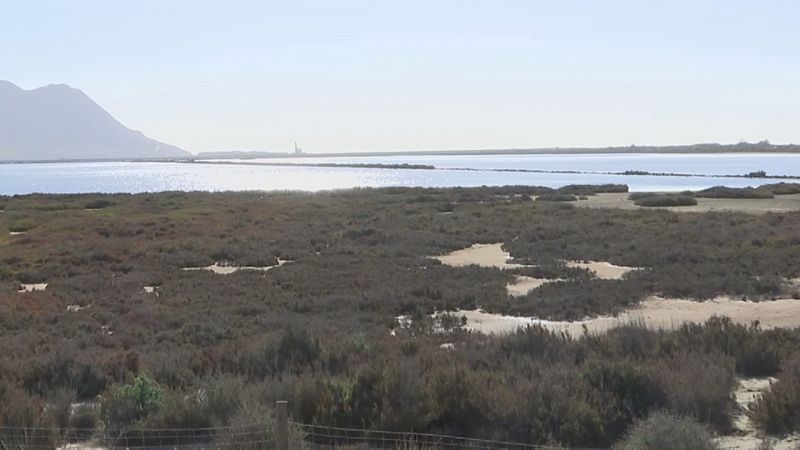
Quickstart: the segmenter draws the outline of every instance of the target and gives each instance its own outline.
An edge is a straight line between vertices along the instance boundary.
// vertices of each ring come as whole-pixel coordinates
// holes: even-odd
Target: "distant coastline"
[[[78,158],[15,160],[0,160],[0,164],[41,163],[111,162],[186,162],[216,159],[264,159],[346,157],[435,156],[525,155],[570,155],[593,154],[725,154],[764,153],[787,154],[800,153],[800,145],[794,144],[775,145],[765,142],[755,143],[673,145],[669,146],[632,146],[600,147],[559,147],[524,149],[511,148],[507,149],[459,150],[422,150],[324,153],[298,153],[266,151],[235,151],[201,152],[199,154],[179,157],[149,158],[102,158],[82,159]]]

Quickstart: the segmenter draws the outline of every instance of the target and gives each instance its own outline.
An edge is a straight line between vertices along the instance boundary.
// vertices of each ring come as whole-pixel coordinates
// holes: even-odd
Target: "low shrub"
[[[575,184],[571,185],[566,185],[557,189],[556,192],[565,194],[582,195],[591,195],[599,193],[623,193],[628,192],[629,189],[627,185],[623,184],[612,184],[590,185],[582,185]]]
[[[114,202],[106,200],[95,200],[87,203],[85,206],[86,209],[103,209],[114,205]]]
[[[634,192],[629,194],[628,199],[628,200],[635,201],[645,198],[652,197],[660,195],[659,194],[652,192]]]
[[[684,206],[690,206],[697,205],[697,201],[694,197],[682,195],[676,195],[669,194],[665,195],[660,195],[641,198],[634,202],[635,205],[645,207],[661,207]]]
[[[775,195],[785,195],[796,194],[800,193],[800,183],[788,183],[782,182],[780,183],[763,185],[758,188],[761,190],[768,191]]]
[[[634,425],[623,440],[613,447],[618,450],[710,450],[719,448],[715,442],[712,435],[707,429],[692,418],[677,416],[662,412],[655,412],[646,419]]]
[[[778,376],[778,381],[772,385],[770,389],[759,397],[751,407],[751,418],[761,430],[771,434],[782,434],[800,431],[800,357],[796,356],[787,360]]]
[[[774,198],[773,192],[761,189],[755,189],[751,187],[740,188],[736,188],[721,186],[717,186],[695,192],[695,197],[710,198],[750,199],[767,199]]]
[[[576,201],[579,199],[574,195],[570,194],[556,193],[551,194],[544,194],[536,197],[536,201],[561,202]]]

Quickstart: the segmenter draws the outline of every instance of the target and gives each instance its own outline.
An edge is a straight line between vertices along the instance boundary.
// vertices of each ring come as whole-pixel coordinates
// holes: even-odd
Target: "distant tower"
[[[295,140],[294,149],[294,154],[298,155],[302,154],[302,148],[298,147],[298,145],[296,141]]]

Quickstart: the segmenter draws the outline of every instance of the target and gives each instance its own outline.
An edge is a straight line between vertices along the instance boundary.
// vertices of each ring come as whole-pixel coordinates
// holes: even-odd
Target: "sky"
[[[800,0],[734,1],[497,0],[175,1],[2,0],[0,18],[0,77],[27,89],[60,82],[83,90],[128,127],[192,152],[231,150],[288,151],[296,141],[308,152],[510,148],[753,142],[768,138],[772,143],[800,143]]]

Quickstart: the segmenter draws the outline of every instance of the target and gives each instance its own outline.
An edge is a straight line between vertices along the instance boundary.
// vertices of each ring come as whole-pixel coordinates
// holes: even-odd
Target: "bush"
[[[139,376],[132,383],[117,387],[108,397],[103,400],[101,407],[101,412],[107,426],[114,428],[125,428],[136,422],[146,418],[149,414],[157,412],[163,406],[163,391],[155,382],[144,376]]]
[[[796,356],[786,362],[782,371],[778,376],[778,381],[771,386],[770,390],[760,396],[751,407],[751,417],[758,427],[767,433],[776,434],[792,433],[800,430],[800,357]]]
[[[693,419],[684,417],[671,415],[663,412],[655,412],[645,420],[638,423],[631,429],[625,438],[613,448],[620,450],[710,450],[720,448],[715,444],[712,434],[704,427]]]
[[[676,195],[669,194],[665,195],[660,195],[641,198],[634,202],[635,205],[645,207],[661,207],[684,206],[690,206],[697,205],[697,201],[694,197],[682,195]]]
[[[780,183],[763,185],[759,187],[760,190],[772,192],[772,194],[777,195],[783,195],[796,194],[800,193],[800,183],[788,183],[782,182]]]
[[[623,184],[612,184],[590,185],[580,185],[575,184],[571,185],[566,185],[557,189],[557,193],[561,193],[577,195],[591,195],[599,193],[623,193],[628,192],[629,189],[627,185]]]
[[[85,205],[85,209],[103,209],[114,205],[114,202],[106,200],[96,200],[89,202]]]
[[[767,199],[774,198],[773,192],[749,187],[743,188],[734,188],[722,186],[715,186],[695,193],[695,197],[710,198],[750,199]]]
[[[536,197],[536,201],[562,202],[573,201],[577,201],[577,196],[570,194],[554,193],[552,194],[544,194]]]
[[[634,201],[639,200],[645,198],[657,196],[659,195],[658,193],[650,192],[634,192],[629,194],[628,199],[629,200]]]

